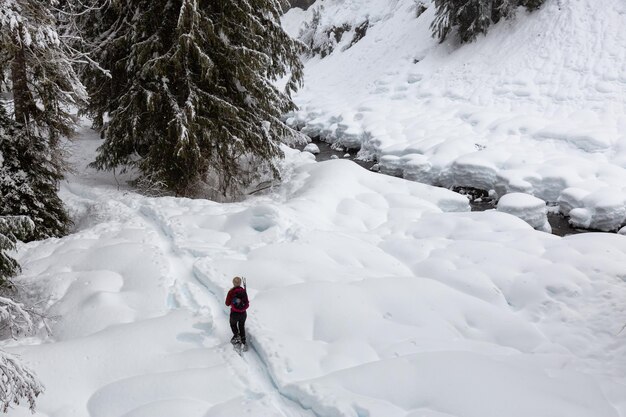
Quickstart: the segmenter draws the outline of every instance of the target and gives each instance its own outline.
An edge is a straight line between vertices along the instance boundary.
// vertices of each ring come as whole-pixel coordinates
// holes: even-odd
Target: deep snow
[[[321,10],[320,27],[313,37],[324,40],[324,30],[346,24],[352,28],[342,35],[333,52],[324,58],[314,57],[305,62],[305,87],[294,97],[300,108],[289,121],[311,135],[361,149],[361,157],[377,157],[383,171],[418,181],[450,187],[467,186],[496,191],[500,196],[508,192],[524,192],[550,202],[559,202],[576,226],[615,231],[626,222],[626,66],[626,4],[621,0],[547,0],[540,10],[529,14],[521,10],[516,19],[501,22],[473,44],[459,46],[451,39],[442,44],[432,38],[429,26],[435,13],[432,5],[417,18],[414,0],[319,0],[305,12],[294,8],[284,18],[284,27],[295,37],[317,10]],[[370,24],[364,37],[353,45],[356,29],[366,21]]]
[[[626,236],[592,233],[561,238],[538,231],[510,211],[538,227],[545,211],[533,196],[557,204],[577,225],[612,230],[624,223],[626,59],[626,6],[621,0],[548,0],[540,11],[498,25],[476,43],[461,47],[450,42],[440,45],[429,37],[433,7],[416,19],[413,0],[320,0],[306,12],[293,9],[283,24],[292,34],[323,3],[322,26],[349,22],[351,26],[330,56],[307,61],[305,87],[295,98],[301,109],[289,120],[306,131],[377,157],[382,171],[414,181],[371,173],[344,159],[315,163],[312,153],[287,150],[283,184],[263,194],[233,205],[171,197],[153,198],[138,195],[125,185],[126,177],[96,172],[86,167],[101,140],[85,127],[71,150],[76,170],[62,185],[61,194],[77,223],[71,236],[22,245],[17,255],[25,270],[19,279],[35,300],[44,297],[53,332],[3,344],[33,367],[48,388],[38,402],[37,417],[222,417],[226,416],[391,417],[626,417],[626,331],[619,332],[626,322]],[[251,307],[248,325],[252,347],[242,358],[232,350],[224,298],[234,275],[248,278]],[[498,210],[471,213],[466,197],[413,181],[493,189],[500,195],[510,192]],[[356,30],[368,18],[370,25],[364,38],[348,48]],[[10,410],[11,417],[31,416],[25,407]]]
[[[114,177],[84,168],[99,141],[85,128],[73,151],[78,173],[62,185],[62,196],[78,220],[76,232],[67,237],[26,244],[18,252],[25,271],[19,282],[50,296],[46,311],[59,319],[53,322],[53,335],[39,334],[10,347],[37,371],[48,389],[38,402],[38,417],[304,416],[379,417],[529,417],[626,417],[626,334],[617,334],[626,320],[626,236],[588,233],[562,239],[536,230],[518,218],[494,211],[471,213],[466,198],[449,191],[370,172],[345,159],[316,163],[308,152],[288,151],[284,184],[268,194],[230,205],[172,197],[148,198],[116,185]],[[247,276],[251,303],[248,325],[253,348],[241,358],[231,348],[224,297],[233,275]],[[31,415],[25,408],[10,410],[10,417]]]

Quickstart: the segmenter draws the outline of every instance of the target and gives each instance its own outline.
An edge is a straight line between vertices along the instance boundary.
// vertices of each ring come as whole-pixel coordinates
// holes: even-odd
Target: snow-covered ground
[[[25,244],[18,253],[25,272],[19,281],[36,293],[49,295],[46,314],[57,317],[50,337],[42,333],[9,347],[33,367],[48,388],[38,402],[37,417],[223,417],[227,416],[390,417],[626,417],[626,332],[618,333],[626,321],[626,236],[595,233],[560,238],[538,231],[517,217],[495,211],[470,213],[466,198],[446,190],[370,172],[345,159],[314,163],[310,153],[288,152],[284,184],[267,195],[232,204],[169,197],[147,198],[117,185],[114,177],[85,168],[99,142],[86,128],[73,151],[77,172],[63,184],[62,195],[77,221],[77,230],[68,237]],[[224,297],[234,274],[247,277],[251,302],[248,325],[253,348],[240,358],[231,347]],[[28,410],[19,407],[8,412],[11,417],[28,417]]]
[[[383,172],[426,183],[477,187],[504,195],[497,210],[471,214],[466,197],[422,184],[372,173],[345,159],[314,163],[312,154],[287,150],[283,185],[266,194],[233,205],[170,197],[152,198],[138,195],[125,185],[125,178],[86,169],[100,140],[84,127],[72,153],[77,171],[63,184],[61,194],[77,224],[71,236],[23,245],[17,255],[25,270],[19,280],[36,300],[42,297],[54,331],[3,345],[22,356],[48,388],[38,402],[37,417],[220,417],[245,415],[257,417],[626,417],[626,329],[626,244],[625,235],[592,233],[561,238],[538,231],[513,213],[540,229],[546,227],[543,200],[556,203],[577,225],[610,231],[626,221],[626,5],[622,0],[548,0],[540,10],[497,25],[472,45],[439,44],[429,36],[433,5],[417,18],[414,0],[320,0],[307,12],[291,10],[283,24],[294,35],[321,5],[320,28],[349,24],[330,56],[307,61],[305,87],[295,96],[300,109],[290,120],[308,132],[351,147],[362,146],[362,156],[376,156]],[[247,277],[251,302],[248,326],[252,349],[241,357],[229,345],[228,311],[222,302],[235,274]],[[31,416],[26,407],[9,410],[10,417]],[[353,43],[367,25],[365,37]]]
[[[294,8],[284,18],[284,27],[296,37],[305,22],[311,22],[316,9],[320,11],[319,30],[307,33],[320,45],[325,38],[336,47],[329,56],[311,58],[305,65],[305,87],[294,97],[300,109],[290,120],[309,134],[362,149],[362,157],[373,156],[380,160],[382,170],[419,181],[445,186],[471,186],[499,193],[524,192],[550,202],[559,202],[577,226],[616,231],[626,220],[626,5],[623,0],[547,0],[540,10],[529,14],[520,9],[516,19],[501,22],[474,43],[461,46],[448,39],[443,45],[431,37],[430,25],[435,9],[429,0],[319,0],[305,12]],[[327,37],[323,30],[344,25],[350,30]],[[362,40],[356,41],[365,21],[369,26]],[[430,6],[417,18],[417,4]]]

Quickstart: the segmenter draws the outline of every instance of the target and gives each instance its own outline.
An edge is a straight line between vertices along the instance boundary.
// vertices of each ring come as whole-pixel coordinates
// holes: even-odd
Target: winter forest
[[[0,412],[15,417],[492,417],[626,417],[626,3],[615,0],[0,0]]]

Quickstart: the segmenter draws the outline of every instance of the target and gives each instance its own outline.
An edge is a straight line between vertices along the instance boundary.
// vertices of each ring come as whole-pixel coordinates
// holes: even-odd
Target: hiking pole
[[[245,290],[246,288],[246,278],[244,277],[242,277],[243,281],[243,286]]]

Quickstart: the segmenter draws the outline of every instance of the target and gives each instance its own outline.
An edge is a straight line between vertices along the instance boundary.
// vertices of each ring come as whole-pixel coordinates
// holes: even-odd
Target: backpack
[[[246,300],[244,300],[248,297],[246,296],[245,291],[239,291],[233,298],[231,304],[234,308],[239,309],[244,309],[246,305]]]

